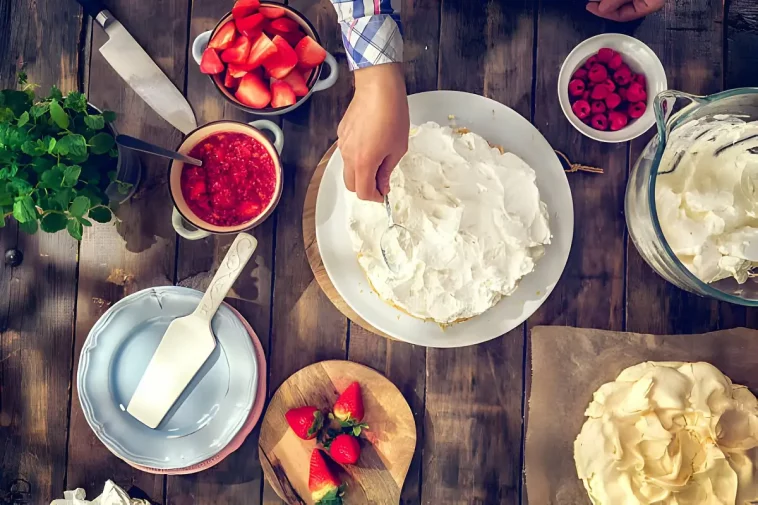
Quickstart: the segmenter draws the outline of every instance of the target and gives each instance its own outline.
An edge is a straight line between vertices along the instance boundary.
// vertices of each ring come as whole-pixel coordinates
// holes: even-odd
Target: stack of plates
[[[85,418],[101,442],[114,454],[135,468],[158,474],[184,474],[198,472],[214,466],[240,447],[259,419],[265,400],[266,363],[262,347],[254,331],[238,312],[228,305],[222,304],[212,321],[212,329],[219,345],[157,428],[152,430],[125,411],[149,362],[170,322],[195,310],[204,294],[191,289],[179,287],[159,287],[140,291],[117,302],[103,315],[90,332],[82,350],[78,372],[78,392]]]

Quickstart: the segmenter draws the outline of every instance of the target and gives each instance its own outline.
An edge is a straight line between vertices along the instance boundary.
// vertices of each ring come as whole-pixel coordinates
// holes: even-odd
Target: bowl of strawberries
[[[567,57],[561,69],[558,81],[559,102],[564,113],[573,126],[583,134],[595,140],[610,143],[626,142],[641,135],[656,123],[652,107],[655,95],[667,89],[667,78],[660,60],[648,46],[635,38],[620,34],[604,34],[586,40],[577,46]]]
[[[257,0],[237,0],[231,12],[224,15],[213,30],[200,34],[193,43],[192,52],[201,72],[207,74],[223,97],[235,106],[250,113],[261,115],[279,115],[297,108],[315,92],[329,88],[335,84],[339,73],[336,59],[324,49],[315,28],[301,13],[289,6],[273,2]],[[325,66],[329,69],[324,78],[320,77]]]

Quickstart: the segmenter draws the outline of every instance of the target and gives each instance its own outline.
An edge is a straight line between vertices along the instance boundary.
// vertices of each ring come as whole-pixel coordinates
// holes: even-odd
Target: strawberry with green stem
[[[352,382],[342,393],[334,404],[330,418],[338,420],[344,432],[352,432],[354,436],[359,436],[363,428],[368,430],[369,426],[362,422],[364,415],[364,409],[360,384],[357,382]]]
[[[314,449],[311,456],[310,465],[309,480],[308,484],[312,499],[316,505],[341,505],[344,491],[344,487],[329,467],[323,452],[319,449]]]
[[[309,440],[315,438],[320,431],[323,425],[323,414],[315,407],[308,406],[291,409],[285,413],[285,417],[289,425],[297,436],[304,440]]]

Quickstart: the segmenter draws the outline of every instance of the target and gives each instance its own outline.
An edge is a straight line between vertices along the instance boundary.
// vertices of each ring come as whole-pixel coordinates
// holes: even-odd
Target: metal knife
[[[108,62],[136,93],[154,110],[177,129],[186,134],[197,128],[196,118],[187,100],[123,26],[105,7],[99,0],[77,0],[87,14],[104,29],[109,39],[99,50]]]

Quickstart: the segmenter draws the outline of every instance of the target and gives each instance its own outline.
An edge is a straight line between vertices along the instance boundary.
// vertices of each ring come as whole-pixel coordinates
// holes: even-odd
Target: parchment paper
[[[698,335],[660,336],[563,327],[535,327],[531,332],[532,375],[527,427],[525,467],[528,503],[532,505],[587,505],[591,503],[581,481],[577,476],[573,458],[573,443],[585,420],[584,413],[592,398],[592,394],[603,384],[614,380],[624,368],[646,361],[706,361],[717,367],[735,383],[746,385],[755,392],[758,388],[758,331],[743,328]]]

